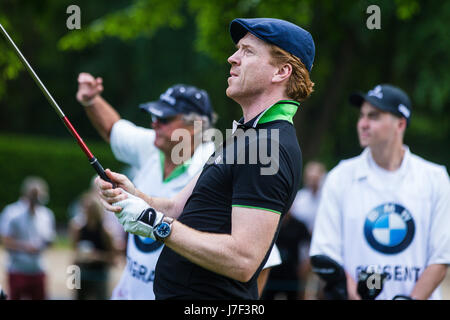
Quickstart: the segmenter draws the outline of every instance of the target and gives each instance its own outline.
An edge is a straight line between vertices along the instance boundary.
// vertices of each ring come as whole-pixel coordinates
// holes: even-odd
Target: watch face
[[[165,238],[169,235],[171,230],[171,226],[166,222],[162,222],[158,227],[156,231],[157,235],[161,238]]]

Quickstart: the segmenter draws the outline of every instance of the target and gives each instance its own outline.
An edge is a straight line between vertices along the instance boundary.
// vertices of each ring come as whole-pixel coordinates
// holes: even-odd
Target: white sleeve
[[[10,232],[10,222],[12,214],[11,205],[9,205],[4,208],[4,209],[0,214],[0,236],[8,236]]]
[[[275,243],[273,246],[270,254],[263,269],[270,268],[281,264],[282,262],[279,250],[276,245]]]
[[[46,241],[51,242],[53,242],[54,241],[56,237],[55,218],[53,211],[47,208],[45,208],[47,212],[48,226],[47,225]]]
[[[434,186],[434,196],[432,208],[431,228],[430,230],[428,264],[426,265],[435,264],[450,264],[450,234],[449,230],[450,222],[450,179],[444,166],[443,169],[433,180],[435,181]]]
[[[342,265],[343,263],[342,238],[342,213],[339,196],[339,181],[336,171],[331,171],[327,177],[322,190],[322,194],[317,214],[313,231],[310,252],[310,256],[319,255],[325,255]]]
[[[145,159],[148,154],[157,150],[158,149],[154,146],[155,134],[154,130],[139,127],[127,120],[121,119],[113,125],[110,136],[110,143],[113,153],[117,159],[130,165],[139,168],[144,163]]]

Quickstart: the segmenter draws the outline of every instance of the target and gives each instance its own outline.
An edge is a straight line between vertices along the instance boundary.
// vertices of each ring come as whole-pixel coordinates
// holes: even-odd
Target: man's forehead
[[[249,32],[247,32],[247,34],[239,40],[239,41],[236,46],[237,47],[244,46],[254,46],[252,47],[259,45],[268,45],[268,43],[260,39],[251,33]]]
[[[360,112],[369,113],[389,113],[385,111],[378,108],[369,102],[368,101],[364,101],[362,105],[361,104]]]

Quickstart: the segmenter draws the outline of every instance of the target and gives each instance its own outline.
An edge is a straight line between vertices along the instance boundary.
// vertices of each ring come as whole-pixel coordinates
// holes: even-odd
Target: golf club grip
[[[109,182],[113,185],[113,188],[116,188],[116,184],[112,182],[105,172],[104,169],[98,160],[94,157],[91,160],[90,158],[90,163],[94,169],[103,180]]]

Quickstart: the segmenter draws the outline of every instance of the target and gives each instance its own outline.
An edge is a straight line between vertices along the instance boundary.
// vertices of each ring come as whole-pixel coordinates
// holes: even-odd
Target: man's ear
[[[405,118],[401,117],[399,117],[398,120],[397,124],[397,128],[401,131],[402,135],[404,136],[407,126],[407,120]]]
[[[292,72],[292,65],[288,63],[284,64],[279,67],[278,68],[272,79],[272,81],[278,83],[278,82],[282,82],[287,79],[288,79]]]
[[[400,117],[400,120],[398,124],[400,129],[406,130],[407,125],[407,121],[406,118],[402,117]]]

